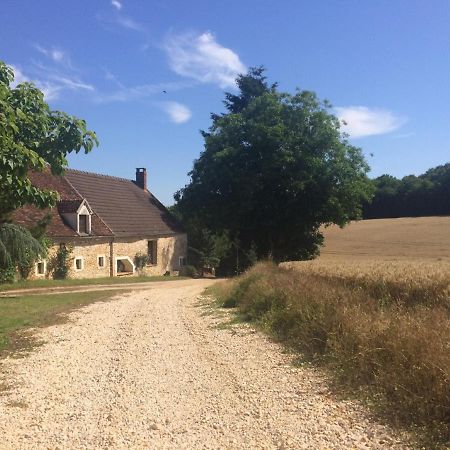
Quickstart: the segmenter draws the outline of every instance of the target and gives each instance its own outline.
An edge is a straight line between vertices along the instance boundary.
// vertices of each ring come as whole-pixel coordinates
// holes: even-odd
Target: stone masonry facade
[[[87,241],[71,242],[60,242],[53,245],[49,250],[47,260],[37,262],[30,278],[35,279],[52,278],[52,262],[61,244],[65,245],[72,250],[68,259],[69,278],[95,278],[115,276],[120,275],[117,269],[117,260],[124,260],[127,266],[126,275],[139,275],[158,276],[168,274],[182,274],[187,254],[187,238],[185,233],[168,237],[153,237],[146,239],[117,238],[113,240],[100,238]],[[148,264],[141,272],[133,265],[136,254],[147,254],[149,241],[156,241],[156,264]],[[42,272],[42,265],[38,267],[39,263],[44,263],[43,273],[39,273],[39,267]]]

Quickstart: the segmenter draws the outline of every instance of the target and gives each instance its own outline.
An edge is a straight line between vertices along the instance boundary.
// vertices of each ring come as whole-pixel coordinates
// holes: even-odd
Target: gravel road
[[[247,326],[222,327],[224,318],[209,308],[200,294],[211,281],[194,280],[186,282],[176,282],[117,296],[115,300],[90,305],[72,314],[70,322],[38,331],[45,343],[26,358],[3,360],[1,377],[15,385],[0,396],[0,449],[36,448],[65,449],[138,449],[142,448],[193,449],[239,448],[291,449],[407,448],[392,432],[368,418],[362,407],[351,401],[339,401],[332,396],[321,373],[315,369],[293,366],[289,355],[282,353],[281,348]]]

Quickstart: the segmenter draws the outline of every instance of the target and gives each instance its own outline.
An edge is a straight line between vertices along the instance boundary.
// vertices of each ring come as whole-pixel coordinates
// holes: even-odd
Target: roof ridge
[[[116,179],[121,181],[125,181],[133,183],[133,181],[134,180],[121,177],[110,175],[103,174],[76,169],[71,168],[67,168],[66,167],[65,172],[73,172],[83,174],[96,176],[106,178]]]

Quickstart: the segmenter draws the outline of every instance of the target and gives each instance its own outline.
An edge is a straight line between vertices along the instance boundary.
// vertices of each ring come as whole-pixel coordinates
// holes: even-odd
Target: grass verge
[[[0,291],[8,291],[22,289],[63,287],[68,286],[80,286],[120,284],[151,282],[162,281],[172,281],[188,279],[188,277],[176,276],[178,277],[166,276],[132,276],[128,277],[108,277],[84,279],[70,279],[56,280],[52,279],[34,280],[22,280],[15,283],[1,284],[0,287]]]
[[[117,291],[95,291],[91,292],[71,293],[65,294],[21,296],[6,298],[0,298],[0,357],[11,352],[21,350],[27,350],[36,345],[36,341],[26,333],[27,329],[34,327],[48,326],[66,321],[68,313],[78,308],[97,301],[104,301],[110,299],[113,295],[117,295]]]
[[[372,284],[344,283],[332,276],[286,269],[270,263],[260,263],[239,278],[214,286],[209,290],[227,307],[236,307],[239,314],[309,360],[327,366],[339,386],[356,393],[394,424],[414,429],[417,435],[423,437],[427,448],[444,446],[450,442],[450,313],[443,298],[438,303],[433,299],[410,302],[410,296],[401,293],[402,279],[392,289],[386,302],[386,285],[378,291],[384,295],[378,298]]]

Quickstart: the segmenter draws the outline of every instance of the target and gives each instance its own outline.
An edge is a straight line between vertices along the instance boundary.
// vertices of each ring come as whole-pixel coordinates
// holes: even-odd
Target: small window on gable
[[[36,264],[36,274],[39,275],[45,275],[46,267],[46,265],[44,261],[41,261]]]
[[[103,268],[105,265],[105,257],[103,256],[98,256],[98,267]]]
[[[156,265],[157,263],[157,240],[149,240],[148,243],[148,249],[147,253],[148,259],[148,264],[152,265]]]
[[[75,266],[75,270],[77,270],[79,271],[83,269],[83,258],[79,257],[78,257],[76,258],[75,259],[75,263],[74,261]]]
[[[86,214],[80,214],[79,217],[79,233],[84,234],[89,234],[89,216]]]

